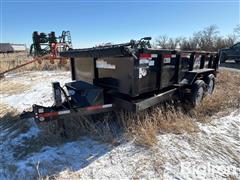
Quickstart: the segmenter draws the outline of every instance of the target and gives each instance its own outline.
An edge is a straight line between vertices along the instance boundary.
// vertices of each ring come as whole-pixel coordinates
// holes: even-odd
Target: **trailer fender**
[[[192,85],[195,80],[197,77],[197,73],[187,73],[189,74],[185,75],[183,79],[182,78],[182,82],[181,80],[179,84],[182,86],[187,85]]]
[[[186,72],[182,80],[181,80],[179,84],[182,86],[187,85],[193,85],[194,82],[198,79],[206,79],[210,74],[214,74],[214,69],[200,69],[198,70],[190,71]]]

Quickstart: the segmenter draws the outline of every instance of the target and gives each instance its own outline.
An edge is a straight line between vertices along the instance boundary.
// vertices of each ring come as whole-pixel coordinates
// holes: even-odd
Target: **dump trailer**
[[[151,47],[150,42],[151,37],[146,37],[136,41],[132,40],[128,43],[95,47],[82,49],[73,49],[59,53],[61,57],[70,58],[71,64],[71,68],[72,82],[66,83],[64,88],[57,82],[52,83],[53,89],[54,105],[50,107],[46,107],[37,105],[33,105],[33,111],[23,113],[21,118],[32,117],[39,122],[45,122],[59,119],[71,115],[81,116],[90,115],[121,109],[127,111],[136,112],[141,111],[165,101],[181,97],[188,100],[187,102],[193,106],[200,104],[205,95],[213,93],[217,72],[219,57],[217,53],[212,52],[190,51],[184,51],[160,49]]]

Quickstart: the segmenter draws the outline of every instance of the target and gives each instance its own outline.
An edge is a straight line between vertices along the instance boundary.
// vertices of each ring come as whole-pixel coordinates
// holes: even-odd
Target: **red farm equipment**
[[[30,54],[33,58],[33,59],[29,61],[19,65],[15,67],[2,72],[0,72],[0,77],[2,77],[7,73],[32,63],[37,62],[41,64],[43,60],[48,60],[53,64],[55,59],[56,60],[60,60],[60,64],[61,63],[65,64],[67,62],[66,60],[67,58],[60,57],[59,53],[65,51],[66,51],[72,48],[72,43],[71,38],[70,31],[62,31],[62,32],[61,36],[57,37],[56,38],[55,32],[52,32],[48,34],[44,33],[39,33],[35,31],[32,36],[33,43],[30,47]]]

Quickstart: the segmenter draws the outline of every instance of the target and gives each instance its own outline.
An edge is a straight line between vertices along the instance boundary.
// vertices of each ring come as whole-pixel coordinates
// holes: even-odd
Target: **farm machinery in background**
[[[48,34],[42,33],[39,34],[36,30],[34,33],[33,31],[33,43],[30,48],[30,55],[32,55],[34,57],[38,57],[49,56],[49,55],[54,59],[59,57],[59,52],[65,51],[72,47],[72,43],[71,38],[70,31],[63,31],[61,36],[57,37],[56,38],[55,32],[52,32]]]
[[[61,57],[60,57],[59,53],[65,51],[66,51],[72,48],[72,43],[70,31],[62,31],[62,35],[57,37],[53,31],[48,34],[44,33],[39,33],[36,31],[34,31],[32,37],[33,43],[30,47],[30,54],[33,58],[33,59],[27,62],[10,69],[7,70],[3,72],[0,72],[0,77],[5,76],[3,75],[7,73],[32,63],[37,62],[41,64],[43,60],[49,60],[51,64],[54,64],[54,60],[60,60],[59,64],[66,64],[67,62],[67,58]]]

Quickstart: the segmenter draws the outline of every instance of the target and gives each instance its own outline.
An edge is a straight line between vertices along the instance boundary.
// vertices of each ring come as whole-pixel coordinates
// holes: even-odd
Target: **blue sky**
[[[95,1],[73,1],[61,0],[57,1],[21,0],[1,0],[1,42],[25,43],[29,45],[31,42],[32,31],[38,31],[45,32],[56,31],[56,34],[60,34],[62,30],[70,30],[72,35],[72,39],[74,47],[86,47],[105,42],[112,42],[116,43],[129,41],[131,39],[137,39],[146,36],[151,36],[154,38],[160,35],[166,34],[173,37],[180,36],[189,36],[207,26],[214,24],[218,26],[222,35],[232,33],[234,27],[240,23],[240,0],[216,0],[200,1],[180,0],[168,1],[164,0],[146,1]]]

